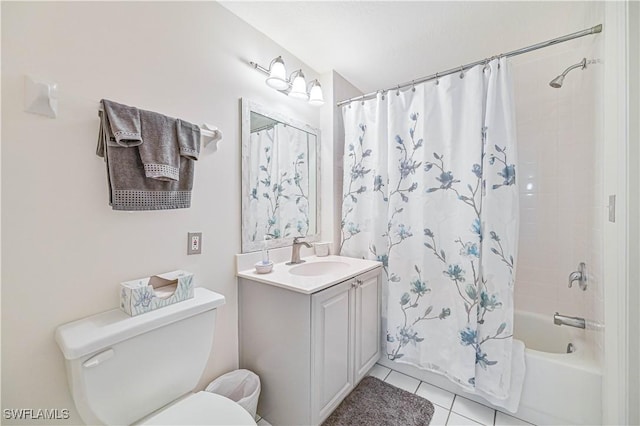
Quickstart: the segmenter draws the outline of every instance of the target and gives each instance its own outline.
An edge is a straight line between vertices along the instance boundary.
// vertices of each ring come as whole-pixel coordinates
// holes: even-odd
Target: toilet
[[[196,288],[194,298],[133,317],[118,309],[105,312],[60,326],[56,331],[55,338],[65,358],[68,382],[77,409],[85,424],[128,425],[132,424],[169,425],[256,425],[252,416],[237,403],[223,396],[204,391],[192,393],[199,381],[209,358],[215,327],[216,309],[225,303],[224,296],[203,288]]]

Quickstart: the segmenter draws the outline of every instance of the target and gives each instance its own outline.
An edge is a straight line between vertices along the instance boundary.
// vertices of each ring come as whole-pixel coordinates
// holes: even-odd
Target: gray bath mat
[[[322,426],[354,426],[358,425],[367,426],[424,426],[429,424],[434,412],[434,407],[430,401],[388,384],[376,378],[370,376],[364,378],[325,421]]]

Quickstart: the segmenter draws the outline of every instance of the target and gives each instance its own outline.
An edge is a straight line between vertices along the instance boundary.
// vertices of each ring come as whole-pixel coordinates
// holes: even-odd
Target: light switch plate
[[[196,233],[188,233],[188,241],[187,254],[190,255],[201,254],[202,246],[202,235],[201,231]]]

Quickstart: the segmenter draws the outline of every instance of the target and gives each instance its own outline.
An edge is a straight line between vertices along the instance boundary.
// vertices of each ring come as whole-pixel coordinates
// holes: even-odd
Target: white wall
[[[604,71],[602,34],[585,37],[513,58],[513,68],[519,152],[519,184],[521,208],[521,222],[515,297],[517,309],[543,314],[550,319],[556,311],[566,315],[583,317],[594,323],[603,323],[602,254],[602,221],[604,210],[602,184],[603,174],[602,155],[603,77]],[[582,29],[604,22],[602,4],[593,2],[576,11],[583,19]],[[562,89],[551,88],[548,83],[568,67],[579,62],[585,57],[602,61],[583,70],[576,68],[566,76]],[[568,288],[568,275],[578,269],[579,262],[585,262],[588,270],[588,290],[583,292],[575,282],[572,288]],[[590,330],[591,337],[600,348],[598,352],[602,356],[602,332]]]
[[[70,424],[80,422],[67,389],[63,358],[54,341],[54,331],[57,325],[118,306],[118,282],[180,268],[194,271],[198,284],[226,295],[227,304],[220,309],[212,357],[200,385],[238,366],[237,321],[237,296],[233,254],[240,252],[240,97],[246,97],[319,128],[319,111],[274,91],[264,84],[264,77],[246,64],[251,59],[267,67],[272,57],[282,54],[289,70],[302,66],[310,79],[314,72],[260,33],[217,4],[208,2],[169,3],[161,2],[92,2],[2,3],[2,408],[71,408]],[[104,160],[94,155],[98,128],[97,107],[102,97],[198,123],[215,123],[225,134],[217,152],[205,151],[196,167],[192,207],[186,210],[129,213],[112,211],[108,205]],[[27,74],[59,84],[59,115],[56,120],[23,112],[23,76]],[[203,231],[203,255],[186,257],[186,238],[189,231]]]
[[[342,108],[336,107],[337,102],[364,94],[363,92],[354,86],[334,70],[323,76],[323,87],[329,87],[327,102],[322,108],[321,117],[323,137],[322,156],[322,198],[323,202],[322,211],[322,240],[333,242],[333,253],[339,254],[341,239],[342,185],[343,179],[344,129],[342,114]]]
[[[640,64],[640,2],[629,2],[628,17],[628,56],[627,73],[629,80],[629,146],[627,170],[629,174],[628,181],[629,214],[628,265],[629,269],[627,282],[629,293],[627,309],[630,320],[628,328],[629,332],[628,362],[630,368],[629,375],[629,393],[627,405],[629,409],[628,424],[640,424],[640,312],[638,308],[640,304],[640,81],[637,77]]]

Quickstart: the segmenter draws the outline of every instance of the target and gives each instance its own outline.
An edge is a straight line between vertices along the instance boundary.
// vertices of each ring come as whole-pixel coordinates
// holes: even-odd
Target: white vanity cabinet
[[[379,270],[374,270],[314,294],[311,298],[312,324],[311,344],[312,348],[312,424],[317,424],[326,418],[349,393],[380,357],[380,287]]]
[[[381,301],[380,267],[374,264],[375,268],[315,292],[305,293],[259,282],[239,276],[239,307],[240,367],[254,371],[261,377],[262,390],[258,411],[272,425],[318,425],[334,410],[379,359],[381,347],[380,305]]]

